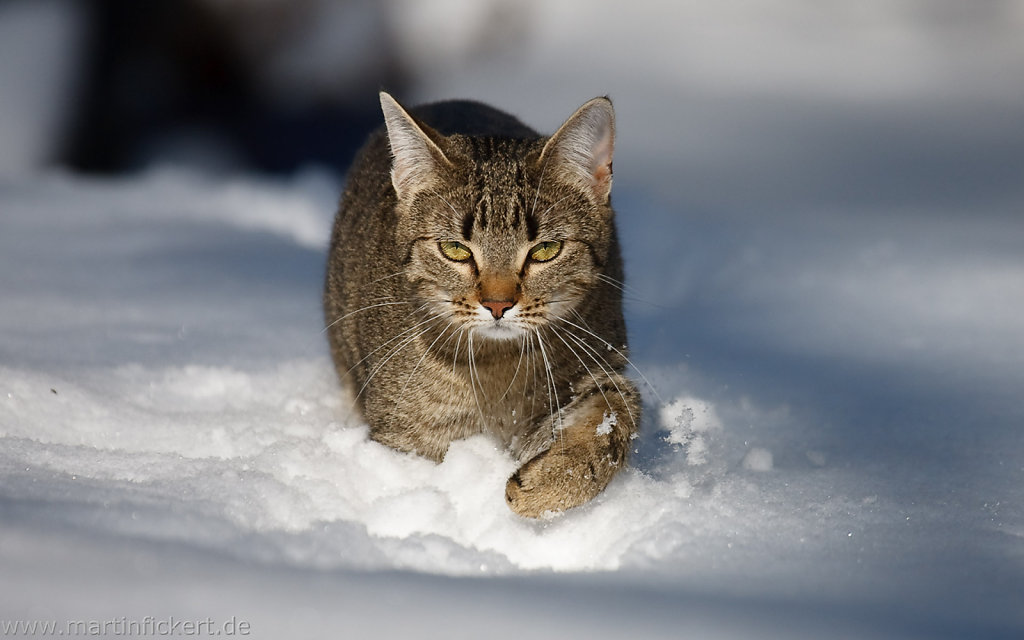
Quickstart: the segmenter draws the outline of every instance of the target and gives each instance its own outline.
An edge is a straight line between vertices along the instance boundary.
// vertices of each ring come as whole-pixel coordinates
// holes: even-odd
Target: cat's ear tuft
[[[444,154],[421,125],[415,121],[401,105],[389,94],[382,91],[379,97],[386,124],[388,139],[393,159],[391,173],[392,182],[399,200],[409,199],[417,192],[432,185],[438,177],[439,171],[448,161]]]
[[[589,101],[577,110],[546,143],[541,155],[541,163],[546,166],[550,163],[566,177],[586,190],[600,204],[606,204],[609,200],[612,181],[612,160],[614,144],[614,111],[611,101],[604,96]]]

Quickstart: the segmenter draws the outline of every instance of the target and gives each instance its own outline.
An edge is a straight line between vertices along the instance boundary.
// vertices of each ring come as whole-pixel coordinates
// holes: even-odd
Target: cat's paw
[[[543,452],[526,463],[510,477],[506,484],[506,500],[510,508],[521,517],[538,518],[547,513],[557,513],[588,502],[604,489],[614,472],[592,462],[592,452],[585,447],[575,447],[561,450],[553,449]]]

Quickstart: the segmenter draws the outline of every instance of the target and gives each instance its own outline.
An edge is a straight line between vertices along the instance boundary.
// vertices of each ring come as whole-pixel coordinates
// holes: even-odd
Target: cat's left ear
[[[399,200],[411,199],[414,194],[422,189],[430,187],[438,179],[441,168],[450,162],[428,133],[392,96],[385,92],[381,92],[379,97],[386,124],[388,138],[393,158],[391,173],[392,182]]]
[[[614,143],[614,110],[608,97],[599,97],[589,101],[577,110],[546,143],[541,155],[542,166],[551,165],[572,182],[583,188],[599,204],[608,204],[612,182],[612,162]]]

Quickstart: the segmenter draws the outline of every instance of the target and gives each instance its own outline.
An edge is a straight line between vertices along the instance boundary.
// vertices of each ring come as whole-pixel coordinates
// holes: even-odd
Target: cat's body
[[[413,110],[412,117],[386,94],[380,96],[387,126],[373,133],[352,167],[332,236],[324,301],[328,334],[337,370],[355,395],[376,441],[440,461],[452,441],[485,431],[504,442],[523,465],[507,482],[506,497],[513,511],[530,517],[574,507],[596,496],[625,462],[630,439],[640,422],[639,394],[625,375],[626,332],[621,310],[622,265],[609,201],[613,131],[611,104],[603,98],[588,102],[552,138],[543,138],[511,116],[476,102],[446,102]]]

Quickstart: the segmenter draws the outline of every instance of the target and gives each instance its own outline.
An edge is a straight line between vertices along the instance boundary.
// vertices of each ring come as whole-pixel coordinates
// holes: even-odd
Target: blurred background
[[[595,95],[610,95],[618,110],[615,195],[632,293],[626,304],[640,359],[675,351],[731,388],[747,375],[753,392],[781,398],[810,389],[808,402],[820,403],[823,366],[853,406],[863,406],[869,385],[878,397],[907,397],[906,386],[947,377],[946,388],[1013,387],[1024,350],[1021,334],[1020,223],[1024,202],[1024,0],[863,0],[853,3],[788,0],[681,2],[581,0],[0,0],[0,177],[29,177],[55,168],[91,177],[140,174],[170,167],[204,179],[293,180],[316,187],[322,242],[348,165],[369,131],[381,122],[377,92],[385,88],[407,104],[451,98],[476,98],[510,111],[542,132],[551,132],[579,105]],[[789,392],[769,385],[791,377]]]
[[[958,377],[1005,379],[1024,357],[1020,335],[1019,270],[1024,181],[1024,0],[696,1],[526,0],[0,0],[0,177],[28,177],[54,168],[94,177],[137,174],[171,168],[214,181],[232,176],[316,184],[318,206],[326,226],[351,157],[380,120],[377,92],[385,88],[406,104],[454,98],[479,99],[509,111],[542,132],[552,132],[580,104],[598,94],[612,97],[617,110],[616,199],[633,296],[627,302],[637,355],[657,357],[668,345],[731,384],[758,367],[770,368],[754,387],[763,388],[795,357],[810,374],[795,376],[798,390],[820,380],[819,357],[838,370],[855,363],[901,371],[916,362],[909,380],[962,369]],[[855,389],[877,376],[856,373]],[[978,363],[952,370],[943,362]]]
[[[512,112],[542,131],[550,132],[577,106],[594,95],[611,95],[618,111],[617,183],[696,215],[788,212],[913,207],[943,212],[1004,213],[1021,202],[1024,130],[1024,2],[1014,0],[867,0],[851,3],[786,0],[660,3],[601,0],[0,0],[0,175],[24,175],[52,165],[100,175],[137,170],[157,164],[187,165],[202,171],[284,173],[316,165],[342,174],[366,133],[380,121],[376,93],[384,87],[406,103],[457,97],[482,99]]]
[[[437,567],[453,558],[469,567],[566,548],[633,571],[637,583],[660,589],[663,576],[696,611],[715,604],[729,622],[802,591],[811,621],[825,621],[846,593],[856,595],[849,616],[875,622],[881,601],[897,624],[925,602],[927,632],[894,637],[1020,637],[1024,567],[1024,137],[1024,0],[266,0],[0,0],[0,381],[32,401],[7,403],[6,443],[0,450],[3,496],[84,529],[109,528],[110,567],[142,568],[121,553],[125,537],[173,538],[235,558],[286,557],[281,566]],[[664,399],[652,397],[630,487],[591,515],[545,533],[506,536],[503,506],[490,528],[471,515],[452,526],[429,505],[463,503],[455,489],[398,523],[424,535],[379,541],[372,533],[387,505],[419,502],[416,490],[369,505],[347,482],[376,491],[380,481],[348,449],[309,471],[307,451],[323,451],[318,430],[289,429],[304,404],[263,399],[263,385],[322,408],[303,420],[333,428],[332,393],[319,307],[325,248],[344,173],[367,133],[381,122],[377,93],[382,88],[408,105],[449,98],[485,100],[548,133],[593,95],[610,95],[617,110],[614,201],[626,264],[631,355]],[[24,539],[41,540],[25,562],[17,545],[0,546],[21,570],[5,594],[33,600],[23,581],[83,598],[123,601],[56,568],[50,547],[74,550],[81,537],[46,538],[33,523]],[[665,409],[710,407],[721,422],[706,472],[679,456],[688,424]],[[390,602],[396,573],[377,591],[354,588],[322,609],[362,621]],[[615,600],[606,619],[648,597],[625,582],[625,591],[574,592],[582,605]],[[447,603],[428,612],[442,619],[486,583],[427,583]],[[574,588],[543,575],[537,597],[561,607]],[[943,620],[988,621],[1012,624],[1012,632],[989,636]],[[278,594],[281,572],[272,569],[252,588]],[[536,602],[500,597],[503,613],[532,610]],[[201,603],[186,571],[177,602]],[[106,581],[109,593],[138,593],[115,577]],[[215,437],[197,440],[192,410]],[[230,598],[249,573],[215,589]],[[651,509],[637,525],[628,517],[658,501],[669,510]],[[213,456],[206,467],[182,452]],[[189,410],[164,414],[179,397]],[[248,451],[267,451],[252,470]],[[222,454],[238,451],[224,474]]]

